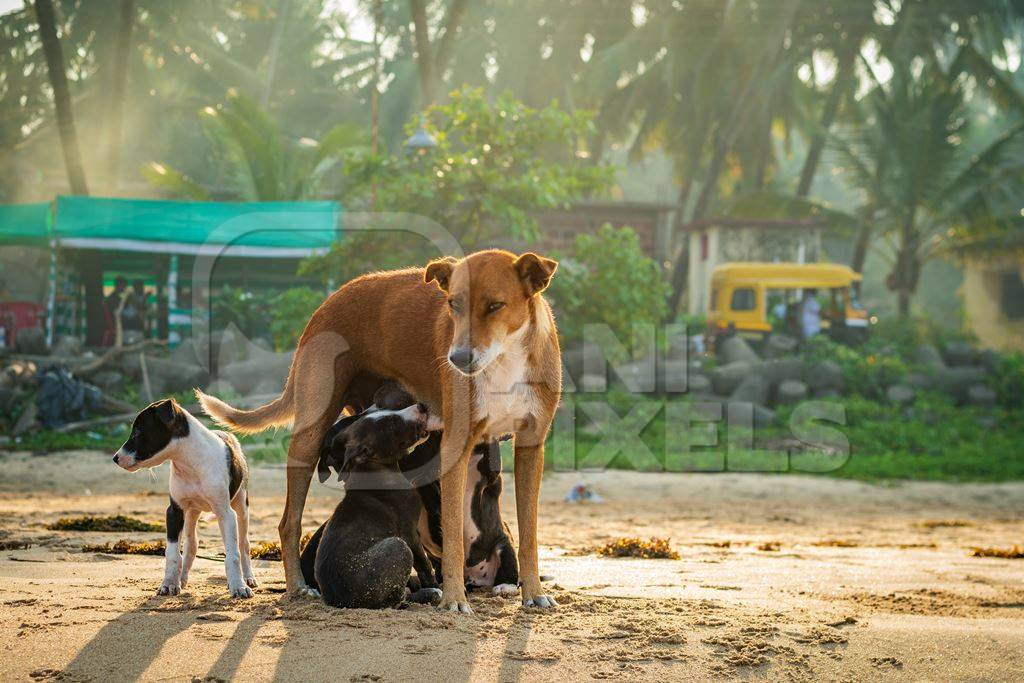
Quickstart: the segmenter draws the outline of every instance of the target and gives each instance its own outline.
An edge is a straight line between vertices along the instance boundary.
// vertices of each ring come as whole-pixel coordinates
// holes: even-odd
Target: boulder
[[[923,344],[914,351],[913,358],[913,364],[927,369],[937,369],[935,370],[945,369],[945,364],[937,349],[933,345],[927,344]]]
[[[154,398],[158,398],[164,393],[181,391],[205,384],[209,374],[202,367],[195,363],[188,364],[173,361],[167,358],[163,358],[146,354],[145,359],[145,364]],[[138,364],[138,376],[141,377],[141,357],[135,356]]]
[[[727,420],[729,427],[751,428],[758,429],[768,427],[777,423],[777,417],[775,412],[762,405],[746,402],[737,402],[730,400],[723,408],[723,419]]]
[[[218,368],[223,367],[232,363],[244,360],[248,357],[248,345],[244,335],[234,324],[230,324],[226,329],[213,333],[210,337],[209,343],[213,348],[212,356],[215,360]]]
[[[929,390],[935,385],[935,377],[933,374],[926,372],[913,372],[908,375],[906,379],[907,384],[916,390]]]
[[[253,389],[251,393],[254,396],[264,396],[269,397],[278,395],[282,392],[284,384],[284,380],[267,377],[260,380]]]
[[[215,397],[222,398],[235,395],[237,393],[233,386],[228,381],[218,378],[208,383],[204,390],[207,394]]]
[[[599,374],[584,374],[582,377],[578,386],[580,392],[605,392],[608,384],[606,376]]]
[[[716,347],[716,355],[720,363],[725,365],[740,361],[744,361],[753,364],[761,360],[758,355],[744,339],[737,335],[733,335],[718,341]]]
[[[15,348],[18,353],[30,355],[45,355],[47,352],[46,340],[44,331],[40,328],[24,328],[17,331]]]
[[[268,378],[278,380],[282,387],[287,375],[292,357],[292,353],[282,354],[261,353],[250,359],[230,364],[220,369],[219,378],[228,381],[240,395],[250,395],[261,381]]]
[[[808,386],[803,381],[797,380],[782,380],[776,389],[775,394],[775,401],[776,405],[793,405],[804,401],[808,395]]]
[[[658,364],[657,386],[658,392],[678,393],[687,391],[689,382],[695,374],[691,369],[690,363],[686,359],[674,360],[670,359]]]
[[[74,335],[60,335],[55,342],[51,352],[52,355],[60,358],[77,357],[82,351],[84,343],[82,338]]]
[[[766,358],[777,358],[790,355],[796,352],[798,345],[798,340],[791,336],[780,333],[772,333],[766,340],[764,346],[764,351]]]
[[[613,366],[612,379],[614,383],[625,388],[628,392],[636,394],[652,393],[657,390],[657,368],[653,358]]]
[[[711,381],[706,375],[700,374],[691,374],[688,378],[687,393],[696,396],[706,396],[712,394],[712,386]]]
[[[965,402],[968,390],[971,386],[984,383],[987,374],[984,368],[980,366],[964,366],[945,369],[937,373],[935,387],[939,390],[958,402]]]
[[[996,405],[997,399],[997,393],[991,388],[982,384],[978,384],[968,388],[966,395],[966,403],[973,406],[982,407],[992,407]]]
[[[820,396],[827,391],[834,391],[841,394],[845,387],[845,379],[841,368],[836,362],[829,360],[810,363],[805,367],[803,379],[810,393],[816,396]]]
[[[97,372],[90,377],[91,382],[108,393],[116,392],[122,389],[124,384],[124,374],[116,370],[102,370]]]
[[[730,402],[743,402],[762,405],[767,404],[771,387],[770,383],[763,375],[755,374],[749,374],[743,378],[739,385],[734,389],[729,398]]]
[[[684,361],[694,355],[692,345],[691,335],[683,328],[672,328],[667,334],[667,340],[666,358],[670,360],[680,360]],[[699,334],[699,331],[695,331],[694,334]]]
[[[911,404],[916,399],[916,393],[911,387],[901,384],[896,384],[889,387],[886,391],[886,398],[888,402],[896,406],[900,407]]]
[[[942,352],[942,357],[948,367],[961,367],[970,365],[974,360],[975,355],[974,350],[968,343],[961,341],[955,341],[944,344]]]
[[[999,352],[992,349],[985,349],[978,354],[977,360],[979,365],[985,368],[988,373],[995,374],[998,370],[1003,358]]]
[[[737,362],[719,366],[711,370],[709,375],[714,393],[722,396],[727,396],[731,394],[740,383],[751,372],[752,364],[745,361],[737,361]]]
[[[808,365],[804,360],[796,358],[788,358],[786,359],[775,359],[764,362],[754,368],[752,372],[763,375],[769,382],[773,386],[786,379],[803,380],[807,373]]]

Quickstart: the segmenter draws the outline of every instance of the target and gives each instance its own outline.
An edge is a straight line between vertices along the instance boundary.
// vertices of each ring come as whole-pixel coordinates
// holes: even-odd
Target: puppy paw
[[[494,595],[502,596],[503,597],[515,595],[520,591],[516,584],[509,584],[498,584],[493,587],[492,591]]]
[[[249,576],[244,579],[247,586],[254,588],[258,587],[259,583],[254,576]]]
[[[306,586],[301,586],[291,592],[292,597],[303,598],[308,598],[319,599],[321,596],[320,592],[316,589]]]
[[[251,598],[254,594],[251,588],[244,584],[229,587],[230,595],[234,598]]]
[[[175,596],[179,594],[181,589],[181,584],[177,583],[165,582],[157,591],[157,595],[171,596]]]
[[[523,603],[523,607],[533,607],[545,609],[552,609],[558,606],[558,604],[553,597],[544,594],[531,598],[524,598]]]
[[[436,605],[440,603],[443,594],[440,588],[421,588],[410,595],[408,599],[409,602],[420,604],[427,604]]]

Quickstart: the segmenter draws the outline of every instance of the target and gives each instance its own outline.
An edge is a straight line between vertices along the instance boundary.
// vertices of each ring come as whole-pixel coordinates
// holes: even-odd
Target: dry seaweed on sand
[[[115,516],[87,516],[72,518],[61,518],[47,526],[47,530],[60,531],[87,531],[110,532],[164,532],[164,525],[146,522],[130,517],[122,515]]]
[[[634,557],[644,559],[669,559],[676,560],[680,559],[680,554],[671,548],[669,539],[652,537],[648,541],[634,537],[632,538],[619,538],[598,549],[598,554],[613,557]]]
[[[17,550],[30,548],[32,544],[26,541],[10,540],[0,541],[0,551]]]
[[[82,547],[82,552],[87,552],[113,554],[150,555],[165,555],[166,547],[164,540],[136,542],[134,543],[123,539],[113,543],[108,542],[103,544],[87,544]]]
[[[757,548],[759,551],[768,552],[772,552],[779,551],[781,547],[781,543],[777,541],[769,541],[760,544]]]
[[[252,559],[273,561],[281,561],[281,546],[279,541],[263,541],[252,544],[250,551],[250,556]],[[312,537],[313,533],[305,533],[300,540],[300,553]]]
[[[1015,546],[1008,548],[980,547],[972,547],[970,555],[974,557],[992,557],[1006,559],[1024,559],[1024,546]]]

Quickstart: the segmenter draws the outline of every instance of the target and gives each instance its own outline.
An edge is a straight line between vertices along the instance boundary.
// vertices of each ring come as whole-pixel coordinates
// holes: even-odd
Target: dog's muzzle
[[[113,457],[113,462],[123,469],[131,471],[137,468],[137,463],[134,454],[127,453],[122,450],[118,450]]]

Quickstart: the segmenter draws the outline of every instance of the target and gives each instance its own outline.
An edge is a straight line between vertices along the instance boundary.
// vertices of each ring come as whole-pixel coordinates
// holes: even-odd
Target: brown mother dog
[[[442,443],[442,533],[447,539],[463,537],[463,495],[468,455],[483,437],[515,434],[514,466],[523,604],[551,608],[557,603],[540,590],[536,533],[537,506],[544,460],[543,445],[559,401],[561,384],[561,360],[552,311],[541,295],[554,273],[558,262],[530,253],[519,256],[500,250],[486,250],[459,260],[448,257],[421,268],[375,273],[354,279],[332,294],[312,316],[299,341],[282,396],[253,411],[236,410],[214,397],[199,395],[205,411],[219,423],[246,434],[293,423],[293,437],[288,450],[287,501],[279,528],[288,588],[294,593],[308,592],[299,569],[299,543],[304,506],[321,439],[338,415],[346,388],[360,372],[395,379],[445,421]],[[444,543],[442,608],[469,613],[463,582],[464,549],[462,543]]]

